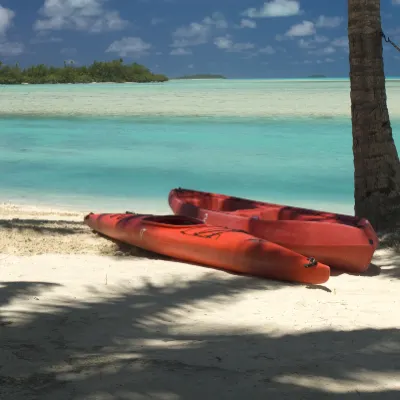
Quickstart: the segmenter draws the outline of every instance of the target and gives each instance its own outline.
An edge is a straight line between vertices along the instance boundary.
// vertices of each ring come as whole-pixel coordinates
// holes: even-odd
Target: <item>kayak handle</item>
[[[318,261],[313,257],[309,257],[306,259],[310,262],[304,265],[305,268],[309,268],[314,267],[318,265]]]

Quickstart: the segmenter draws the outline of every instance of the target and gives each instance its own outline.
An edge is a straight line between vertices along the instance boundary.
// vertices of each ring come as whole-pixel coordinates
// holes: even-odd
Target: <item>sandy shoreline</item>
[[[10,86],[4,85],[0,87],[0,115],[4,117],[10,116],[23,117],[69,117],[73,116],[122,117],[136,116],[155,117],[222,117],[285,118],[289,117],[300,118],[349,118],[351,112],[349,90],[349,81],[298,82],[294,81],[270,81],[266,80],[217,82],[213,80],[212,85],[194,86],[189,82],[177,84],[127,85],[36,85]],[[386,87],[390,117],[394,119],[400,119],[400,112],[396,106],[400,101],[400,85],[395,81],[388,80]]]
[[[151,254],[122,247],[92,233],[82,222],[84,213],[2,205],[0,209],[0,327],[1,335],[0,366],[0,398],[11,399],[107,400],[112,399],[242,399],[250,396],[255,399],[321,399],[354,399],[366,396],[370,399],[397,399],[400,391],[400,316],[398,312],[400,287],[400,252],[387,249],[378,250],[372,268],[363,276],[336,274],[323,286],[297,285],[232,275],[224,272],[155,257]]]

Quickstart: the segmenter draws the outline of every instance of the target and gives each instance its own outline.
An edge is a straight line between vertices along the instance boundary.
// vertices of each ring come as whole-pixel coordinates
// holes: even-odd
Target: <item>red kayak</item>
[[[332,267],[355,273],[364,271],[368,268],[374,252],[378,245],[377,235],[368,220],[352,216],[251,200],[213,193],[178,188],[171,190],[169,197],[169,204],[175,214],[198,218],[209,224],[244,230],[257,237],[265,239],[307,256],[311,256]]]
[[[91,213],[84,217],[84,222],[94,230],[111,238],[154,252],[182,260],[218,268],[230,271],[280,280],[314,284],[325,283],[330,277],[330,268],[318,262],[313,258],[307,257],[273,243],[260,239],[240,230],[212,226],[205,224],[200,220],[191,217],[171,215],[164,216],[135,214],[131,213],[119,214],[95,214]]]

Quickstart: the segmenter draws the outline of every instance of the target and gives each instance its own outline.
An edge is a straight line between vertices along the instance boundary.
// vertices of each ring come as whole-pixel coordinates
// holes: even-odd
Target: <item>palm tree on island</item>
[[[38,84],[76,83],[109,82],[121,83],[130,82],[140,83],[159,82],[164,82],[168,80],[167,76],[160,74],[155,74],[143,65],[134,62],[130,64],[124,64],[123,58],[103,62],[95,61],[90,65],[77,66],[73,60],[65,60],[62,67],[48,66],[44,64],[34,65],[24,68],[20,68],[19,64],[11,65],[5,65],[0,62],[0,84],[19,84],[23,83]]]

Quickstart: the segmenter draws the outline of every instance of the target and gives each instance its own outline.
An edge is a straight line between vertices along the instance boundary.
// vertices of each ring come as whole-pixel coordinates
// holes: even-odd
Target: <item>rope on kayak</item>
[[[224,233],[238,232],[245,233],[249,233],[245,231],[237,229],[232,229],[226,228],[228,229],[220,229],[203,231],[194,233],[193,236],[196,236],[208,239],[214,238],[217,240]],[[183,234],[187,234],[186,232],[182,232]]]
[[[394,48],[400,52],[400,47],[395,44],[389,37],[390,36],[386,36],[383,31],[381,31],[381,35],[384,40],[386,43],[390,43]]]
[[[189,232],[194,229],[198,229],[198,226],[195,225],[194,227],[188,228],[183,231],[181,231],[182,234],[200,237],[208,239],[214,238],[217,240],[224,233],[239,232],[248,234],[249,233],[244,230],[237,229],[233,229],[222,227],[210,227],[197,232],[191,233]]]
[[[310,262],[304,265],[305,268],[309,268],[314,267],[318,265],[318,261],[313,257],[309,257],[306,259]]]

